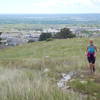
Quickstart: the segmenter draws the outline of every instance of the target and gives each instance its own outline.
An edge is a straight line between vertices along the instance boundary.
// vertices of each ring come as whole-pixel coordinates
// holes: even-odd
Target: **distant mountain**
[[[100,24],[100,14],[1,14],[0,17],[0,24]]]

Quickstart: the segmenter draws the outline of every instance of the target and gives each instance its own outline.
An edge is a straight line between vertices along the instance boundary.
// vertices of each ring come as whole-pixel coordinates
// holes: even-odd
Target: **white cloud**
[[[100,3],[100,0],[11,0],[10,1],[12,1],[14,2],[9,2],[9,1],[9,0],[2,0],[4,1],[2,3],[0,0],[0,12],[7,12],[11,13],[9,12],[22,13],[89,13],[87,12],[94,13],[98,13],[96,12],[100,13],[100,5],[99,7]]]
[[[100,6],[100,0],[91,0],[92,3],[96,6]]]
[[[32,4],[34,5],[32,5],[34,9],[33,8],[34,12],[38,12],[41,13],[41,12],[45,13],[49,12],[47,13],[54,13],[52,12],[59,13],[59,12],[62,13],[60,12],[65,13],[70,13],[77,12],[75,13],[81,12],[85,13],[86,12],[98,12],[98,7],[96,3],[98,2],[96,1],[100,2],[100,0],[46,0],[42,1],[39,1]]]
[[[32,4],[36,6],[41,6],[50,7],[59,5],[60,6],[74,6],[79,4],[83,6],[90,6],[94,4],[90,1],[92,0],[48,0],[44,1],[40,1],[42,2],[37,1],[39,2]]]

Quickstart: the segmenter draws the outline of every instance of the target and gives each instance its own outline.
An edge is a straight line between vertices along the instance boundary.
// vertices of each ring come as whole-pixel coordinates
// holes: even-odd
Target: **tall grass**
[[[5,69],[1,68],[0,71],[0,100],[80,100],[81,98],[78,93],[71,92],[73,93],[69,94],[71,93],[65,93],[59,89],[58,89],[56,85],[51,83],[50,79],[44,74],[40,71],[31,70],[23,69]]]
[[[92,100],[91,97],[88,99],[85,97],[84,97],[79,93],[74,92],[70,91],[71,92],[65,91],[63,91],[57,87],[57,82],[61,77],[61,73],[66,73],[70,71],[80,71],[85,69],[86,67],[87,69],[87,62],[85,57],[84,54],[88,41],[88,39],[68,39],[66,40],[56,40],[48,42],[38,42],[21,46],[0,50],[0,100]],[[98,52],[96,65],[97,67],[97,72],[100,72],[100,61],[99,63],[100,57],[100,53]],[[100,41],[98,37],[97,39],[95,39],[98,48],[99,46],[100,48],[99,43]],[[45,68],[46,69],[50,70],[48,72],[44,72]]]

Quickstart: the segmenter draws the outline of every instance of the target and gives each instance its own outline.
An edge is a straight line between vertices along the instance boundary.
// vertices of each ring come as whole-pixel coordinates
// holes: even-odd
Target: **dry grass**
[[[66,73],[73,70],[76,71],[78,71],[85,70],[87,66],[87,62],[85,57],[84,55],[85,49],[87,45],[88,39],[68,39],[66,40],[56,40],[48,42],[37,42],[32,44],[22,45],[24,46],[19,46],[12,48],[7,48],[0,51],[0,96],[0,100],[87,100],[87,99],[85,98],[82,98],[79,93],[66,93],[57,88],[56,82],[60,79],[61,75],[61,73]],[[98,51],[97,62],[96,61],[97,68],[97,73],[100,72],[100,54]],[[95,38],[95,42],[99,49],[99,43],[100,41],[98,37],[96,40]],[[45,68],[46,69],[50,70],[48,72],[44,72]],[[92,99],[88,99],[88,100],[90,100]]]

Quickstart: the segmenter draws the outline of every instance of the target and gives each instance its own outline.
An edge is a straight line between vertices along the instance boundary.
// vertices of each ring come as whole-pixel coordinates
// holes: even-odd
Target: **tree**
[[[0,45],[1,43],[2,38],[0,37]],[[0,36],[1,36],[2,32],[0,32]]]
[[[39,41],[43,41],[48,39],[51,38],[52,38],[52,34],[50,33],[42,33],[40,36]]]
[[[61,31],[57,33],[55,37],[58,38],[63,39],[76,37],[70,30],[69,28],[64,28],[60,30]]]

